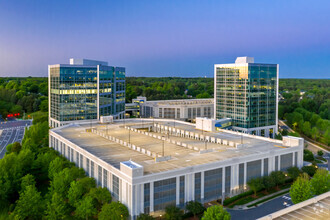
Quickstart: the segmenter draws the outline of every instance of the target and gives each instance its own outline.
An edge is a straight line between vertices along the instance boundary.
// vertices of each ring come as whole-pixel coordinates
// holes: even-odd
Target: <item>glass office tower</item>
[[[236,59],[235,64],[215,64],[215,119],[227,118],[231,118],[233,126],[232,129],[237,131],[269,137],[274,137],[274,133],[277,133],[277,115],[278,103],[277,99],[278,95],[278,64],[260,64],[254,63],[254,59],[250,57],[240,57]]]
[[[70,64],[49,65],[49,121],[51,127],[57,127],[78,120],[95,120],[100,118],[100,116],[107,116],[112,115],[116,118],[122,118],[125,110],[125,68],[108,66],[106,62],[82,59],[70,59]]]

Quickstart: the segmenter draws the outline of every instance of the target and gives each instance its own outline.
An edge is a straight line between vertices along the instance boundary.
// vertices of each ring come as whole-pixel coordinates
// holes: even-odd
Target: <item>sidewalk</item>
[[[268,195],[255,200],[243,205],[237,205],[232,208],[234,210],[250,209],[246,206],[248,206],[252,204],[256,203],[262,200],[275,196],[284,192],[288,192],[290,188],[286,188],[288,189],[284,189],[279,191],[275,193],[270,194]],[[278,197],[274,197],[273,199],[277,198]],[[264,201],[266,202],[270,201],[269,199],[268,201]],[[259,203],[258,205],[260,205]]]

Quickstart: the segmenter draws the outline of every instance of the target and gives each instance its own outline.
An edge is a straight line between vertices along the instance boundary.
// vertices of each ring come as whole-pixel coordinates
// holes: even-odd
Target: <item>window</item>
[[[113,175],[112,181],[113,189],[113,195],[118,201],[119,197],[119,178],[117,176]]]
[[[239,164],[239,188],[242,189],[244,188],[244,163],[240,163],[242,164]]]
[[[229,166],[225,168],[225,192],[227,195],[230,194],[231,182],[231,166]]]
[[[288,153],[290,154],[285,154],[280,156],[281,158],[280,162],[282,163],[280,165],[281,171],[285,171],[289,168],[292,167],[293,161],[292,162],[293,154],[294,153]]]
[[[167,179],[159,181],[155,181],[154,184],[154,211],[163,210],[168,206],[171,205],[175,205],[176,203],[176,178],[170,178],[172,179]]]
[[[257,160],[257,161],[248,162],[247,165],[247,181],[248,181],[253,178],[256,178],[261,176],[261,160]]]
[[[201,199],[201,173],[199,172],[200,173],[195,173],[195,201],[199,201],[200,203]]]
[[[180,176],[180,198],[179,196],[180,207],[183,208],[185,204],[185,197],[184,199],[185,195],[185,178],[184,176]]]
[[[144,186],[144,213],[150,213],[150,183],[145,183]]]
[[[204,180],[204,197],[205,201],[210,201],[215,200],[221,198],[222,194],[222,168],[218,168],[213,170],[205,171]]]
[[[268,174],[268,158],[265,158],[264,161],[264,176],[267,176]]]
[[[98,179],[97,180],[98,186],[102,186],[102,167],[98,165]]]
[[[91,177],[94,178],[95,177],[94,174],[94,163],[95,162],[91,161]]]
[[[103,169],[103,187],[108,188],[108,171],[105,169]]]
[[[88,177],[90,173],[90,161],[87,157],[86,160],[86,173]]]

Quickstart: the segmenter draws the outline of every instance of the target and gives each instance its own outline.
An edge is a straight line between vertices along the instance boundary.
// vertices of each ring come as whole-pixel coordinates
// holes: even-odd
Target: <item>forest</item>
[[[283,98],[279,103],[279,118],[287,121],[288,125],[298,133],[305,137],[310,138],[329,146],[330,144],[330,81],[329,79],[280,79],[279,84],[279,92]],[[126,77],[126,102],[129,103],[134,98],[138,96],[146,96],[148,100],[186,99],[187,98],[213,98],[214,83],[213,78],[205,78],[155,77]],[[48,89],[47,78],[26,77],[28,78],[0,78],[0,113],[3,118],[12,113],[29,114],[37,111],[48,112]]]

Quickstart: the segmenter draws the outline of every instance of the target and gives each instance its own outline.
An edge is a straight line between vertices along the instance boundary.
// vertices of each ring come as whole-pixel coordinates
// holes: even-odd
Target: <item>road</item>
[[[231,215],[231,219],[234,220],[253,220],[267,215],[272,213],[290,206],[293,205],[293,204],[289,195],[289,193],[286,194],[271,200],[257,207],[245,210],[237,210],[227,209],[227,210]]]
[[[321,150],[325,153],[330,153],[329,151],[325,150],[325,149],[320,147],[313,143],[304,139],[304,141],[307,145],[307,149],[311,151],[315,154],[317,153],[317,151]],[[290,132],[294,132],[294,130],[293,130],[288,126],[281,120],[279,120],[279,124],[280,126],[284,126],[286,130],[288,130]]]
[[[16,142],[21,142],[23,138],[25,129],[25,127],[29,126],[33,123],[32,122],[31,120],[26,120],[22,121],[18,121],[2,122],[0,124],[0,130],[2,130],[0,137],[0,159],[4,157],[6,150],[6,146],[9,144]]]

